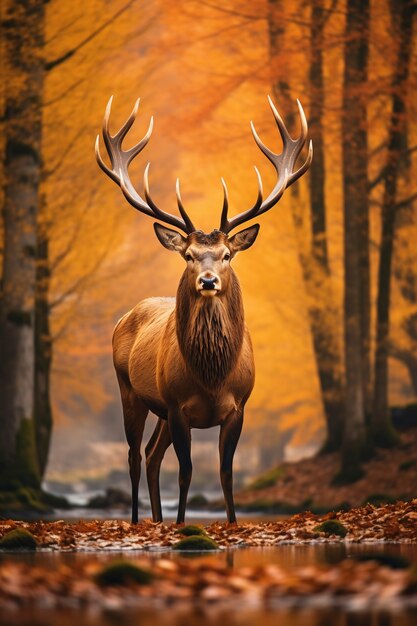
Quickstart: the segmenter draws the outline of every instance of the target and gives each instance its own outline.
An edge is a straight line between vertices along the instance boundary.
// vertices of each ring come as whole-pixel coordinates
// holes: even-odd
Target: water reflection
[[[81,626],[154,626],[159,622],[165,626],[252,626],[256,625],[269,626],[415,626],[417,622],[417,611],[413,609],[402,610],[401,605],[396,605],[393,610],[353,611],[337,604],[331,606],[303,605],[300,598],[300,605],[290,607],[283,602],[267,609],[255,609],[235,603],[220,607],[194,604],[193,606],[177,605],[168,608],[163,604],[157,604],[151,607],[122,611],[100,611],[96,609],[70,610],[31,610],[23,609],[0,614],[0,625],[10,626]],[[403,544],[381,544],[377,546],[362,544],[283,545],[273,548],[246,548],[233,549],[209,555],[190,555],[186,558],[201,558],[218,561],[236,570],[249,566],[275,564],[286,569],[296,568],[319,563],[333,564],[358,555],[377,551],[404,556],[410,561],[417,562],[417,545]],[[38,564],[53,569],[64,563],[70,565],[92,557],[103,562],[119,557],[119,553],[82,553],[37,552],[22,554],[0,554],[0,561],[12,559],[34,565]],[[152,561],[162,556],[173,560],[186,557],[171,551],[141,551],[124,552],[124,558],[146,558]]]
[[[417,612],[413,611],[404,612],[398,611],[392,613],[388,612],[357,611],[353,612],[327,608],[307,609],[281,609],[277,611],[265,610],[222,608],[209,607],[208,609],[196,608],[175,607],[175,609],[142,609],[133,611],[95,612],[69,610],[25,612],[19,610],[7,616],[0,616],[0,624],[10,626],[75,626],[135,626],[155,626],[158,622],[166,626],[324,626],[414,626],[417,622]]]
[[[247,566],[251,567],[261,565],[274,564],[287,569],[319,564],[325,564],[334,565],[348,558],[376,552],[403,556],[409,561],[417,563],[417,544],[359,544],[337,543],[339,544],[293,545],[282,545],[278,547],[236,548],[204,555],[205,559],[214,560],[236,569]],[[39,552],[33,553],[0,553],[0,562],[4,560],[22,560],[33,565],[37,564],[52,568],[63,562],[70,565],[92,557],[103,562],[113,559],[121,554],[120,552]],[[159,549],[154,551],[132,550],[123,552],[123,557],[135,559],[139,556],[151,561],[162,557],[174,560],[181,558],[202,558],[200,553],[178,553],[168,549]]]

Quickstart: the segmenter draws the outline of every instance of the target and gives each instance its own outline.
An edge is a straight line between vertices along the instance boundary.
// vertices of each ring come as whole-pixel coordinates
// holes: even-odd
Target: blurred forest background
[[[258,166],[268,193],[274,183],[274,172],[253,141],[248,124],[252,119],[264,142],[278,152],[281,144],[266,97],[269,93],[294,136],[299,133],[296,97],[304,104],[315,154],[310,172],[288,190],[279,205],[261,219],[260,235],[253,249],[233,262],[243,288],[246,317],[254,343],[257,382],[247,408],[244,431],[236,456],[236,476],[241,483],[286,459],[292,461],[317,452],[337,451],[340,483],[360,478],[365,460],[379,447],[395,447],[401,441],[392,423],[392,406],[412,403],[417,397],[417,237],[416,145],[416,51],[413,47],[413,18],[417,6],[410,0],[231,0],[227,3],[205,0],[91,0],[84,2],[6,0],[2,3],[1,194],[0,413],[0,476],[2,489],[49,484],[106,484],[128,475],[120,401],[111,359],[111,334],[117,318],[147,296],[175,295],[183,261],[162,248],[154,237],[151,220],[132,209],[95,163],[94,144],[110,94],[114,94],[111,128],[115,131],[125,121],[138,95],[142,98],[138,118],[127,142],[143,137],[152,114],[156,124],[150,143],[131,167],[138,187],[149,159],[151,192],[158,205],[175,212],[175,178],[180,176],[183,200],[194,222],[208,233],[219,224],[222,201],[221,175],[229,185],[232,213],[249,207],[257,194],[253,164]],[[193,432],[194,484],[217,485],[217,467],[213,467],[218,432]],[[177,462],[170,450],[163,467],[176,483]]]

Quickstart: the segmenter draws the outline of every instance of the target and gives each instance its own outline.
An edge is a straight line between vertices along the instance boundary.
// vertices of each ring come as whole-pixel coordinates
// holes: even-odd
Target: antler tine
[[[257,178],[258,190],[257,198],[254,205],[251,208],[235,217],[230,220],[228,218],[228,194],[226,184],[223,178],[221,179],[224,190],[224,201],[221,220],[220,230],[226,234],[238,225],[255,217],[258,213],[258,211],[262,203],[263,195],[263,189],[262,180],[259,171],[256,166],[254,167]]]
[[[95,145],[95,154],[97,162],[99,166],[112,180],[118,184],[119,184],[119,180],[118,175],[114,174],[116,173],[108,167],[103,160],[100,153],[99,142],[100,138],[97,134]]]
[[[149,163],[144,172],[145,201],[138,193],[131,182],[128,170],[129,165],[135,156],[140,153],[149,141],[153,128],[153,117],[151,117],[148,129],[145,135],[138,143],[127,150],[122,150],[122,142],[135,121],[139,107],[140,99],[137,100],[129,117],[119,130],[112,136],[109,129],[109,121],[113,96],[108,101],[104,117],[102,133],[104,141],[111,164],[111,168],[104,162],[100,153],[99,136],[97,136],[95,147],[96,158],[100,167],[112,180],[118,184],[129,203],[141,212],[178,228],[187,234],[192,233],[195,229],[183,206],[179,207],[182,219],[159,209],[150,196],[148,179]]]
[[[140,97],[136,101],[131,113],[126,121],[119,130],[114,137],[117,137],[120,146],[128,131],[129,131],[132,126],[136,118],[140,102]],[[152,125],[153,118],[151,118],[151,123]]]
[[[274,104],[270,96],[268,94],[268,101],[278,128],[283,142],[284,149],[288,143],[293,141],[288,131],[284,122]]]
[[[278,175],[277,181],[273,189],[266,199],[262,201],[262,197],[252,208],[239,214],[230,220],[222,219],[222,229],[226,234],[239,225],[266,212],[278,202],[287,188],[305,173],[310,166],[313,155],[312,143],[310,140],[307,158],[301,167],[294,172],[293,169],[307,139],[308,129],[307,121],[301,103],[297,100],[301,126],[301,135],[296,139],[292,139],[282,119],[270,97],[268,96],[269,103],[283,143],[283,148],[281,154],[276,154],[262,142],[252,122],[251,127],[255,142],[274,167]],[[262,189],[259,173],[257,170],[259,188]]]
[[[196,230],[188,215],[185,210],[182,200],[180,192],[180,187],[179,178],[177,178],[176,183],[176,193],[178,208],[183,219],[186,224],[188,229],[190,233]]]
[[[223,189],[224,194],[224,198],[222,211],[221,216],[220,230],[227,233],[227,228],[229,223],[228,220],[228,208],[229,204],[228,197],[228,191],[226,183],[223,177],[221,177],[221,181]]]

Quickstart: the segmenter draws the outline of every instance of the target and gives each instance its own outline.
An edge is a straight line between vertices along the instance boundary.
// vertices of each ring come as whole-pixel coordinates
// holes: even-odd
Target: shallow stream
[[[250,626],[254,625],[273,626],[417,626],[417,609],[408,607],[397,602],[386,609],[362,610],[358,602],[349,603],[333,601],[306,602],[301,599],[289,602],[284,599],[269,609],[262,609],[240,604],[239,600],[223,605],[155,605],[143,608],[99,612],[96,608],[47,610],[41,609],[22,609],[1,613],[0,624],[6,626],[114,626],[172,626]],[[203,556],[221,562],[236,570],[246,566],[253,566],[265,564],[275,564],[288,569],[315,564],[334,564],[356,555],[375,551],[400,555],[415,563],[417,562],[417,545],[402,544],[365,545],[364,544],[337,544],[307,545],[287,545],[271,548],[239,548]],[[0,555],[0,561],[13,559],[33,565],[38,564],[53,569],[63,563],[70,565],[83,559],[91,559],[92,555],[103,563],[118,557],[120,553],[80,553],[37,552],[24,554],[14,554],[8,553]],[[174,560],[185,556],[171,551],[152,550],[147,552],[141,551],[124,552],[123,558],[145,557],[151,561],[161,556]],[[191,554],[186,558],[201,558],[197,555]]]

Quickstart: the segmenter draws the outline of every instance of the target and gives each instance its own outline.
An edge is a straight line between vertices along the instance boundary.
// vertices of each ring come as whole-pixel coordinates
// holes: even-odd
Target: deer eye
[[[232,256],[228,253],[226,253],[223,259],[225,261],[229,261],[231,257]]]
[[[185,260],[188,262],[193,260],[193,256],[192,258],[191,254],[187,253],[185,256]]]

